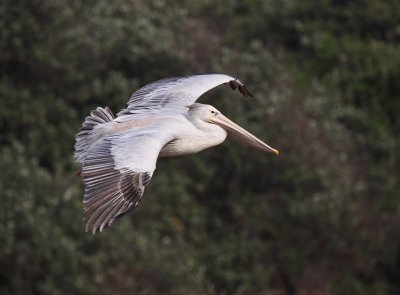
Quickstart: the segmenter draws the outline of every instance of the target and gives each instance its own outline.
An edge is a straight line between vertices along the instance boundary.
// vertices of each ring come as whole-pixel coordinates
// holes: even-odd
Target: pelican
[[[253,96],[240,80],[224,74],[204,74],[163,79],[144,86],[132,94],[126,108],[120,111],[116,118],[108,107],[103,108],[99,107],[86,118],[76,136],[74,157],[81,165],[81,170],[76,173],[83,178],[85,189],[83,201],[86,231],[100,232],[138,205],[155,170],[158,157],[171,157],[196,153],[208,148],[221,144],[229,134],[243,143],[263,151],[279,154],[279,152],[227,118],[218,110],[210,105],[195,103],[200,96],[211,89],[222,84],[228,84],[233,90],[237,89],[244,97]]]

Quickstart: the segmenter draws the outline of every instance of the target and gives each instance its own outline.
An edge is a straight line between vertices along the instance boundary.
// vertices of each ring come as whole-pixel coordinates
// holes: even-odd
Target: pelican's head
[[[229,119],[214,107],[210,105],[196,103],[191,106],[189,112],[191,116],[201,120],[207,123],[213,124],[217,125],[225,130],[232,136],[241,142],[245,144],[261,150],[263,151],[275,153],[277,156],[279,153],[279,151],[271,147],[258,138],[235,123]]]

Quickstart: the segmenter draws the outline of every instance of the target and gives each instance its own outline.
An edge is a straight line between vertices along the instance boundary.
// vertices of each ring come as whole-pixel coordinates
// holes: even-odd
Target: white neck
[[[227,132],[222,128],[214,124],[208,123],[201,120],[193,120],[192,123],[195,127],[196,133],[190,132],[185,134],[174,140],[165,146],[163,148],[160,153],[160,157],[165,157],[183,155],[196,153],[208,148],[215,146],[222,143],[227,137]]]

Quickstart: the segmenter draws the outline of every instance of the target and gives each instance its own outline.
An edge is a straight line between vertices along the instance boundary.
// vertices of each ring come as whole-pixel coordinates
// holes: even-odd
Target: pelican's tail
[[[92,110],[90,116],[86,117],[81,127],[75,137],[76,138],[75,149],[74,157],[78,162],[83,163],[87,155],[88,150],[101,136],[102,132],[98,127],[102,124],[114,121],[114,116],[111,110],[107,107],[103,108],[99,107],[95,110]]]

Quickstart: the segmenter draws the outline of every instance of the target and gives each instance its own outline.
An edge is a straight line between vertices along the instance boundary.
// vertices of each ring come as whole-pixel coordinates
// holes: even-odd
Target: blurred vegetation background
[[[229,1],[141,0],[3,0],[0,4],[0,190],[0,294],[297,294],[400,294],[400,142],[400,5],[398,1],[348,0],[235,0]],[[279,157],[250,150],[230,140],[219,146],[196,155],[161,160],[140,207],[103,233],[93,236],[84,232],[82,206],[83,184],[73,173],[79,168],[73,159],[74,136],[86,115],[97,106],[110,106],[115,113],[124,107],[131,93],[142,85],[161,78],[199,72],[218,72],[238,76],[256,96],[248,101],[224,86],[212,91],[200,101],[215,105],[229,117],[282,151]]]

